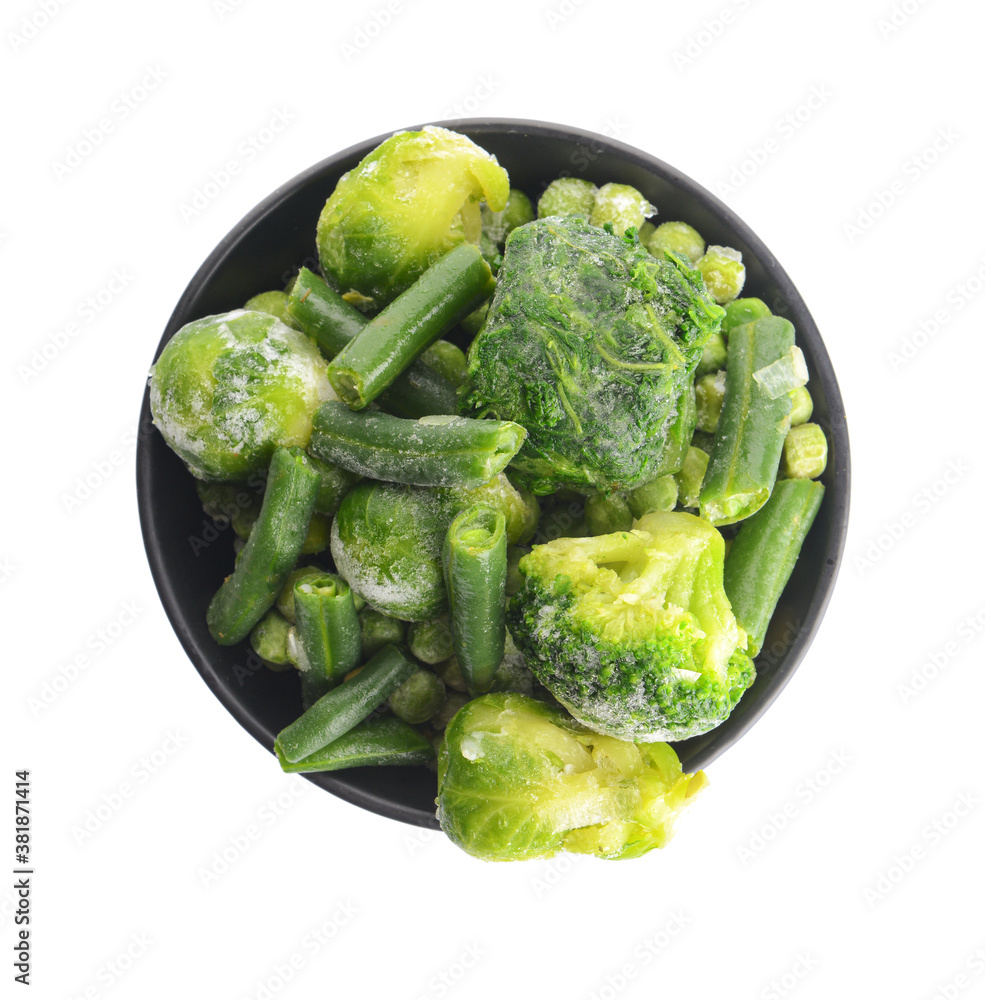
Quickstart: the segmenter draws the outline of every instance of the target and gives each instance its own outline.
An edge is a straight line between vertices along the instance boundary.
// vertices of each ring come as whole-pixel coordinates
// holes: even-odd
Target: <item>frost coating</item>
[[[193,475],[206,480],[241,480],[266,468],[276,447],[305,446],[311,433],[313,413],[322,402],[335,396],[327,379],[327,365],[312,341],[265,312],[236,310],[195,320],[178,330],[151,371],[150,403],[155,422],[170,447],[185,461]]]

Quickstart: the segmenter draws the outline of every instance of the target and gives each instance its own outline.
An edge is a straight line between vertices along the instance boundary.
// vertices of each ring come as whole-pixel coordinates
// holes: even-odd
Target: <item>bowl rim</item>
[[[811,377],[823,383],[830,419],[825,429],[832,437],[830,452],[837,456],[832,479],[840,485],[824,497],[830,529],[814,596],[806,612],[807,625],[799,628],[772,677],[769,688],[737,725],[724,732],[721,726],[700,738],[702,746],[690,755],[682,754],[690,771],[702,769],[744,736],[776,700],[804,658],[827,608],[841,564],[846,540],[851,488],[849,437],[842,396],[826,346],[802,296],[775,257],[747,223],[710,191],[662,159],[611,137],[572,126],[538,120],[507,118],[462,118],[431,121],[388,131],[351,145],[315,163],[282,184],[249,211],[226,234],[192,276],[173,309],[154,354],[154,361],[183,322],[187,308],[212,278],[244,235],[273,213],[298,190],[344,161],[362,157],[393,134],[432,125],[464,132],[481,144],[482,135],[516,134],[563,141],[615,156],[658,176],[701,205],[735,233],[759,261],[792,311],[802,318],[797,331],[809,340],[812,358]],[[139,434],[137,444],[135,469],[140,527],[152,577],[168,619],[185,652],[211,691],[242,727],[269,751],[272,745],[271,736],[213,666],[207,653],[188,627],[175,584],[165,571],[164,542],[155,528],[154,499],[147,485],[151,472],[151,453],[147,434]],[[343,800],[386,817],[422,827],[438,828],[434,814],[398,803],[350,784],[330,772],[304,776]],[[148,385],[143,394],[139,427],[152,428]]]

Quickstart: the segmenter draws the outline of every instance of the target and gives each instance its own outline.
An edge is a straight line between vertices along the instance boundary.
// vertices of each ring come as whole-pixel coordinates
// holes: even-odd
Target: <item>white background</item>
[[[985,996],[985,925],[982,627],[981,337],[983,290],[980,7],[956,0],[837,0],[824,4],[742,0],[673,4],[591,0],[467,5],[446,0],[391,0],[388,25],[369,28],[385,0],[346,3],[185,0],[153,5],[111,0],[7,0],[0,15],[4,125],[0,251],[5,316],[0,391],[7,460],[1,556],[5,645],[2,870],[13,869],[13,770],[31,768],[34,800],[33,995],[46,998],[487,997],[930,997]],[[144,556],[135,509],[133,436],[147,369],[167,317],[201,260],[255,203],[310,164],[365,137],[430,119],[468,115],[538,118],[607,133],[665,159],[719,195],[757,231],[794,279],[818,322],[842,384],[851,432],[854,484],[850,534],[834,599],[807,660],[767,716],[709,770],[710,781],[666,850],[623,864],[582,859],[492,866],[469,859],[442,838],[366,813],[279,771],[271,757],[216,702],[185,657],[160,607]],[[12,875],[0,880],[4,983],[12,982]],[[191,218],[180,212],[230,159],[239,172]],[[287,123],[271,142],[243,152],[276,116]],[[126,783],[133,794],[85,830]]]

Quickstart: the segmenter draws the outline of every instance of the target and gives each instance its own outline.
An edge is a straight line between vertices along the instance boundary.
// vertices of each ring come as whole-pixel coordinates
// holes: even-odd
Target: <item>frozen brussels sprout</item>
[[[561,711],[518,693],[482,695],[461,707],[449,723],[439,753],[437,815],[443,830],[455,844],[474,856],[491,862],[550,857],[562,850],[610,859],[634,858],[670,841],[676,818],[692,796],[706,783],[703,772],[684,774],[674,750],[666,743],[638,744],[593,733]]]
[[[265,471],[277,446],[305,446],[311,434],[313,413],[324,400],[335,397],[327,378],[327,365],[312,342],[271,315],[259,311],[237,310],[196,320],[181,328],[166,346],[151,372],[150,403],[155,423],[170,446],[198,479],[214,481],[246,480],[252,473]]]
[[[437,259],[462,242],[480,243],[481,227],[480,203],[484,200],[493,213],[505,208],[509,193],[508,174],[491,155],[462,134],[429,125],[420,131],[400,132],[388,138],[341,178],[318,219],[316,235],[318,253],[325,277],[341,292],[358,291],[362,305],[371,311],[383,307],[413,283]]]

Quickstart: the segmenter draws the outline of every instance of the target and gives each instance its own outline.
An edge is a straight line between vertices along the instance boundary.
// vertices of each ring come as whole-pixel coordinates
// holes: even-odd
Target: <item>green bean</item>
[[[349,586],[341,577],[327,573],[320,576],[306,577],[296,582],[294,589],[294,601],[298,637],[308,669],[336,684],[360,662],[362,649],[360,624]]]
[[[454,519],[448,529],[443,550],[444,575],[451,611],[452,630],[456,654],[463,677],[470,690],[477,692],[488,691],[503,656],[505,645],[505,591],[507,568],[507,545],[505,516],[500,512],[481,504],[465,510]]]
[[[318,477],[302,450],[282,447],[275,450],[271,462],[261,511],[233,571],[211,601],[207,613],[207,623],[213,637],[220,645],[232,645],[244,639],[274,603],[284,581],[297,559],[306,536],[317,489]]]
[[[761,649],[768,625],[797,560],[798,555],[820,505],[824,490],[823,485],[816,481],[791,479],[778,482],[766,504],[740,526],[725,562],[724,587],[738,623],[748,634],[748,653],[754,657]]]
[[[309,708],[335,686],[330,680],[312,669],[304,669],[299,665],[298,671],[300,680],[302,708],[305,712]]]
[[[407,641],[410,651],[418,660],[429,665],[433,665],[443,662],[454,654],[454,645],[449,618],[444,615],[437,618],[425,621],[411,623],[408,628]]]
[[[587,498],[585,502],[585,516],[589,533],[594,536],[628,530],[632,527],[633,515],[627,498],[618,493],[609,494],[597,493]]]
[[[314,417],[314,427],[308,446],[313,454],[358,474],[377,480],[424,486],[479,486],[500,473],[518,451],[527,433],[519,424],[504,421],[445,416],[424,417],[417,421],[400,418],[377,411],[354,412],[341,402],[330,400],[320,406]]]
[[[627,493],[626,498],[634,518],[639,518],[648,513],[659,511],[670,511],[674,509],[677,503],[679,488],[676,476],[672,474],[657,477]]]
[[[375,399],[421,352],[491,295],[495,285],[490,269],[477,248],[468,242],[459,245],[439,259],[410,286],[371,320],[355,338],[349,342],[329,364],[327,377],[339,395],[352,409],[362,409]]]
[[[391,644],[398,645],[404,642],[407,626],[404,621],[387,615],[369,606],[365,606],[359,613],[359,619],[363,657],[370,657],[385,646]]]
[[[826,468],[828,448],[825,435],[821,427],[814,423],[804,423],[791,428],[784,443],[783,452],[783,471],[786,477],[797,479],[814,479],[821,475]]]
[[[711,458],[700,496],[701,515],[715,525],[729,524],[750,516],[765,503],[775,482],[784,440],[790,426],[791,399],[787,393],[771,400],[754,377],[754,373],[779,358],[793,345],[794,328],[787,320],[777,317],[765,317],[733,328],[729,336],[725,398]]]
[[[306,268],[302,268],[288,298],[289,311],[306,334],[316,342],[323,355],[330,361],[369,323],[369,319],[327,285],[325,281]],[[410,364],[406,369],[380,397],[378,402],[389,411],[401,416],[414,418],[437,413],[458,413],[457,393],[453,384],[422,361],[418,360]]]
[[[722,322],[722,331],[726,338],[733,327],[772,315],[770,309],[761,299],[753,297],[746,297],[736,299],[725,305],[725,316]]]
[[[313,577],[322,575],[325,571],[317,566],[309,565],[296,567],[288,574],[278,595],[275,603],[277,611],[292,625],[296,623],[296,618],[294,604],[294,586],[297,581],[306,577]]]
[[[445,699],[445,686],[441,679],[429,670],[419,669],[398,687],[390,696],[388,704],[394,715],[406,722],[414,724],[423,723],[439,710]]]
[[[281,731],[276,742],[279,751],[289,763],[298,763],[349,731],[385,701],[393,691],[417,669],[416,664],[403,655],[397,647],[390,645],[378,651],[352,679],[332,689],[312,705],[301,717]]]
[[[384,717],[365,720],[332,742],[297,762],[288,761],[279,745],[275,747],[281,767],[286,773],[305,773],[331,771],[360,766],[385,765],[411,765],[425,763],[435,756],[429,740],[415,727],[397,718]]]

